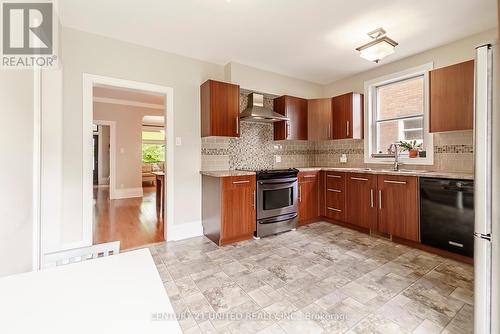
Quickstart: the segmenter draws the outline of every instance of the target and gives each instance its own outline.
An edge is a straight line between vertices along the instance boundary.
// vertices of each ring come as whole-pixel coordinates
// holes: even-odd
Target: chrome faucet
[[[399,161],[399,149],[398,149],[400,144],[398,143],[392,143],[388,148],[388,153],[390,154],[394,154],[393,170],[396,171],[398,171],[401,164]]]

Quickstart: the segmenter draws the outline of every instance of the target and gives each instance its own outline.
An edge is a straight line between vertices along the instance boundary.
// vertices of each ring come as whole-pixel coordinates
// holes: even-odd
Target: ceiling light
[[[361,57],[370,61],[377,63],[384,58],[389,55],[393,53],[395,48],[398,44],[398,43],[386,36],[386,32],[383,28],[379,28],[367,34],[374,40],[355,49],[360,52]]]

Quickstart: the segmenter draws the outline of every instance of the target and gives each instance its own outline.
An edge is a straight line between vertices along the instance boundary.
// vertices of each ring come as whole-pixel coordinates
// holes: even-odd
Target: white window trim
[[[364,141],[364,163],[382,164],[391,163],[395,160],[392,158],[373,158],[371,155],[371,149],[376,127],[376,123],[373,114],[373,110],[375,110],[377,101],[374,97],[376,93],[376,87],[382,85],[414,77],[420,75],[424,76],[424,142],[426,145],[426,158],[411,158],[403,156],[399,156],[399,161],[404,164],[413,165],[433,165],[434,161],[433,136],[429,131],[429,71],[433,69],[433,62],[425,64],[402,71],[370,80],[365,82],[364,86],[365,94],[365,115],[364,134],[366,139]]]

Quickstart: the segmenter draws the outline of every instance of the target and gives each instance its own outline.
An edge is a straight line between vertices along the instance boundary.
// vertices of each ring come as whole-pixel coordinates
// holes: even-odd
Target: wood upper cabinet
[[[202,222],[204,235],[219,245],[229,244],[230,243],[248,239],[252,239],[256,226],[256,212],[255,203],[256,179],[255,175],[226,177],[221,178],[204,175],[202,179]]]
[[[201,103],[201,137],[213,136],[240,137],[240,122],[239,118],[240,110],[240,90],[239,85],[211,80],[209,80],[202,84],[200,89]]]
[[[344,222],[346,219],[346,173],[338,172],[325,172],[325,201],[324,199],[325,205],[324,215],[328,218]]]
[[[333,139],[332,128],[332,103],[331,98],[324,98],[322,99],[312,99],[308,100],[307,114],[308,116],[308,139],[316,141],[325,140],[329,140]]]
[[[351,224],[370,229],[377,229],[377,207],[376,203],[377,189],[377,176],[375,175],[362,173],[349,173],[347,177],[347,221]]]
[[[413,177],[386,175],[378,175],[378,192],[377,196],[378,202],[378,231],[396,236],[401,238],[418,242],[420,238],[419,235],[419,214],[418,191],[418,181],[417,177]]]
[[[473,122],[474,80],[474,60],[464,62],[430,71],[430,132],[437,132],[463,130],[473,129]]]
[[[320,216],[320,203],[319,199],[320,195],[320,171],[313,171],[311,172],[299,172],[298,178],[299,186],[299,197],[298,220],[298,225],[303,225],[312,222]]]
[[[332,98],[332,135],[333,139],[363,139],[363,94],[349,93],[338,96]]]
[[[274,140],[308,140],[308,131],[307,100],[300,98],[286,95],[274,99],[274,111],[289,118],[289,121],[274,122]]]

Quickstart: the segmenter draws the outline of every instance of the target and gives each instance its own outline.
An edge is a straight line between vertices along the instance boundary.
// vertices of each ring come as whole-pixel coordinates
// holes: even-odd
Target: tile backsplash
[[[331,167],[374,167],[374,164],[364,164],[364,141],[351,139],[314,142],[304,141],[273,141],[273,125],[268,123],[255,123],[241,122],[241,138],[206,137],[202,139],[202,170],[250,169],[255,170],[273,168],[304,167],[318,166]],[[405,165],[404,168],[421,169],[438,171],[473,173],[473,131],[459,131],[459,132],[439,133],[434,134],[434,165]],[[246,108],[248,101],[246,95],[241,95],[240,102],[240,112]],[[263,103],[269,108],[273,107],[273,99],[265,98]],[[341,154],[347,154],[347,163],[340,163]],[[280,157],[282,162],[276,162],[276,157]]]

